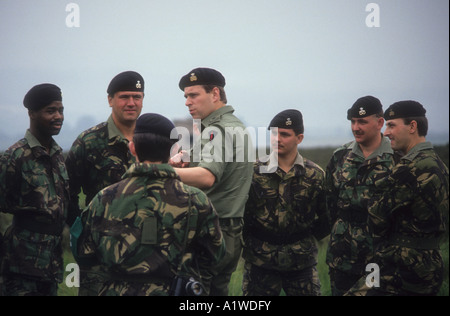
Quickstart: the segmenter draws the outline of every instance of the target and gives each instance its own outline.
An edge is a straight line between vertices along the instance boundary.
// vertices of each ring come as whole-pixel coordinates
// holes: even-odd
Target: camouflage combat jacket
[[[86,197],[86,205],[88,205],[93,198],[99,191],[112,184],[119,182],[126,171],[136,160],[131,154],[128,148],[128,141],[118,129],[114,123],[112,116],[106,122],[102,123],[82,133],[75,141],[71,148],[66,161],[66,165],[70,180],[71,199],[69,207],[69,221],[73,222],[76,217],[80,215],[79,200],[78,196],[82,189]]]
[[[271,165],[275,159],[264,162],[259,161],[254,164],[254,173],[244,218],[244,236],[245,244],[243,257],[248,262],[266,269],[282,271],[296,271],[305,269],[316,265],[318,252],[315,237],[319,240],[329,234],[329,220],[327,215],[323,188],[324,172],[318,165],[298,155],[295,164],[288,174],[277,166],[273,169]],[[271,173],[262,173],[262,166],[266,166]]]
[[[325,181],[327,206],[330,216],[332,228],[326,261],[330,268],[357,275],[365,275],[365,268],[373,255],[373,243],[367,227],[368,204],[374,192],[376,181],[385,177],[389,174],[395,164],[393,151],[388,138],[383,137],[381,146],[366,159],[357,143],[351,142],[336,150],[333,155],[327,167]]]
[[[440,239],[448,238],[449,186],[449,170],[438,156],[429,142],[425,142],[417,145],[397,164],[389,177],[377,183],[380,194],[375,196],[369,208],[369,223],[375,239],[376,251],[374,261],[380,265],[382,289],[393,294],[437,294],[442,284],[444,269],[442,258],[439,248]]]
[[[69,196],[69,183],[61,148],[54,141],[49,154],[29,130],[24,138],[10,147],[1,158],[0,165],[0,211],[14,214],[13,223],[4,236],[4,247],[3,274],[13,273],[28,276],[40,280],[52,282],[62,282],[63,264],[61,238],[61,234],[66,221]]]
[[[170,165],[143,164],[136,163],[124,175],[124,180],[101,191],[81,215],[85,223],[79,246],[79,256],[86,258],[96,258],[94,264],[100,264],[106,268],[109,279],[101,291],[100,295],[167,295],[172,281],[177,271],[180,262],[183,258],[182,274],[193,276],[207,284],[211,276],[210,268],[220,260],[226,251],[216,212],[205,194],[197,189],[183,184]],[[181,259],[184,246],[186,254]]]

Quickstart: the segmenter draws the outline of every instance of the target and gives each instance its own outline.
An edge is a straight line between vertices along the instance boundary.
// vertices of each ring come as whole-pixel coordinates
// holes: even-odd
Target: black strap
[[[440,238],[434,237],[425,237],[421,238],[408,236],[396,233],[389,237],[388,242],[391,244],[403,247],[417,249],[427,250],[440,249]]]
[[[259,228],[256,226],[252,226],[249,230],[250,235],[261,241],[267,242],[273,245],[279,245],[292,244],[308,237],[313,236],[309,230],[305,231],[301,231],[290,234],[286,234],[276,233],[263,228]]]
[[[50,220],[45,219],[41,216],[33,216],[29,214],[25,215],[15,215],[13,219],[13,225],[30,231],[36,233],[57,236],[61,236],[63,231],[64,225],[60,223],[55,223]]]

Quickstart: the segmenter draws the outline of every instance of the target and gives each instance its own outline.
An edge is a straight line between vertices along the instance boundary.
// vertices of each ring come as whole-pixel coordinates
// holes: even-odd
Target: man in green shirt
[[[142,111],[144,95],[144,79],[139,73],[132,71],[127,71],[119,74],[112,79],[107,89],[109,105],[112,109],[112,113],[108,120],[80,134],[73,144],[66,160],[66,164],[70,179],[70,187],[71,197],[69,209],[69,220],[71,224],[81,213],[78,196],[82,190],[86,197],[85,204],[88,205],[95,195],[104,188],[121,180],[127,169],[136,161],[134,156],[130,153],[128,146],[133,137],[136,121]],[[100,284],[99,275],[93,273],[86,276],[83,267],[81,267],[81,285],[79,291],[79,295],[97,295],[98,290],[95,284]],[[92,291],[88,290],[92,287]]]
[[[62,233],[67,217],[67,211],[69,199],[69,186],[68,177],[61,148],[54,141],[53,136],[59,134],[63,124],[64,119],[61,89],[51,84],[42,84],[34,87],[26,94],[23,104],[28,110],[30,121],[30,127],[24,138],[9,148],[0,160],[0,211],[13,214],[13,221],[5,235],[3,247],[4,254],[2,274],[4,279],[4,295],[13,296],[56,296],[58,287],[63,278]]]
[[[249,159],[248,149],[253,150],[250,138],[245,136],[245,125],[235,116],[233,107],[227,105],[227,100],[225,92],[225,79],[221,73],[216,70],[207,68],[196,68],[180,79],[179,88],[184,92],[187,106],[192,117],[202,123],[197,129],[201,136],[193,138],[199,140],[194,143],[192,162],[188,168],[175,168],[176,171],[184,183],[203,189],[210,199],[218,212],[227,250],[225,257],[215,268],[215,275],[212,280],[211,289],[211,296],[228,296],[228,286],[232,274],[236,269],[242,250],[242,237],[243,217],[253,172],[252,163]]]

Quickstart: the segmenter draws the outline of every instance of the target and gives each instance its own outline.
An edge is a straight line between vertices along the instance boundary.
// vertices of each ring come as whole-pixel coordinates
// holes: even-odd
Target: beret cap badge
[[[382,113],[382,105],[379,99],[372,96],[364,96],[366,97],[359,98],[352,106],[347,112],[347,119],[350,120],[353,118],[361,118],[377,114]]]
[[[140,84],[140,80],[138,80],[136,84],[136,88],[139,89],[143,88],[142,87],[141,82]]]
[[[183,92],[185,88],[195,86],[203,86],[208,85],[210,86],[225,87],[226,83],[224,76],[218,71],[210,68],[195,68],[189,72],[181,78],[179,83],[179,87]]]
[[[291,126],[292,125],[292,121],[291,118],[287,118],[286,125],[287,126]]]

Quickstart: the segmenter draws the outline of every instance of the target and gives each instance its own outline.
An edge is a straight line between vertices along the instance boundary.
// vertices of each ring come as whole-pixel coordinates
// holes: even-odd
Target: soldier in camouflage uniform
[[[4,253],[2,274],[4,279],[4,295],[13,296],[32,296],[37,295],[56,296],[58,285],[63,279],[62,232],[66,221],[69,196],[68,176],[64,163],[62,149],[57,145],[52,136],[59,134],[64,120],[61,90],[57,86],[50,84],[42,84],[34,87],[26,94],[23,104],[29,110],[30,128],[26,133],[25,138],[10,147],[1,158],[0,165],[0,211],[13,214],[13,222],[5,234],[3,247]]]
[[[108,120],[82,133],[73,143],[66,160],[66,164],[70,179],[70,185],[71,199],[69,209],[69,221],[73,222],[81,213],[79,202],[79,195],[82,190],[86,197],[85,204],[88,205],[95,195],[101,190],[110,185],[120,181],[125,172],[135,161],[128,148],[129,141],[132,139],[136,121],[140,114],[143,106],[144,90],[144,80],[140,74],[132,71],[128,71],[119,74],[112,79],[107,90],[109,103],[112,108],[112,113]],[[81,266],[81,284],[78,295],[96,295],[101,280],[100,275],[95,272],[95,266],[89,274]]]
[[[366,285],[365,278],[347,294],[351,295],[422,295],[427,296],[436,295],[441,287],[444,275],[444,266],[440,250],[440,242],[448,238],[449,186],[449,174],[448,169],[436,153],[430,143],[426,141],[428,121],[425,115],[426,111],[420,103],[413,101],[400,101],[390,106],[385,112],[386,126],[385,135],[391,139],[392,148],[405,154],[389,176],[377,182],[378,189],[370,204],[369,211],[369,225],[373,234],[375,253],[374,262],[380,266],[380,287]]]
[[[244,232],[245,244],[243,256],[245,260],[245,268],[243,284],[243,295],[250,296],[279,295],[282,288],[289,295],[302,296],[307,295],[320,296],[320,283],[316,268],[318,251],[316,240],[320,240],[329,234],[329,220],[327,215],[323,188],[324,172],[320,167],[311,161],[303,158],[298,152],[297,147],[302,142],[304,129],[302,114],[296,110],[287,110],[278,114],[270,123],[270,127],[278,128],[277,132],[273,132],[271,138],[274,150],[268,161],[255,163],[253,179],[245,212],[244,223]]]
[[[207,287],[211,276],[210,268],[221,259],[225,250],[217,215],[210,201],[202,191],[182,183],[172,167],[166,164],[173,141],[169,137],[174,126],[168,119],[156,114],[144,114],[137,120],[135,139],[130,144],[131,152],[137,156],[139,162],[131,166],[122,181],[105,189],[98,194],[83,214],[84,230],[79,241],[79,256],[85,260],[91,258],[100,262],[107,269],[108,279],[100,291],[99,295],[126,296],[168,295],[175,275],[180,274],[193,277]]]
[[[326,198],[332,226],[330,240],[326,260],[329,267],[332,295],[339,296],[344,294],[364,275],[367,264],[371,262],[373,251],[372,239],[367,227],[367,205],[373,194],[375,188],[374,183],[388,174],[394,165],[394,153],[387,138],[380,133],[384,123],[382,105],[378,99],[371,96],[367,96],[357,100],[348,111],[348,119],[351,123],[355,141],[347,144],[335,151],[327,167],[325,184],[326,188]]]

